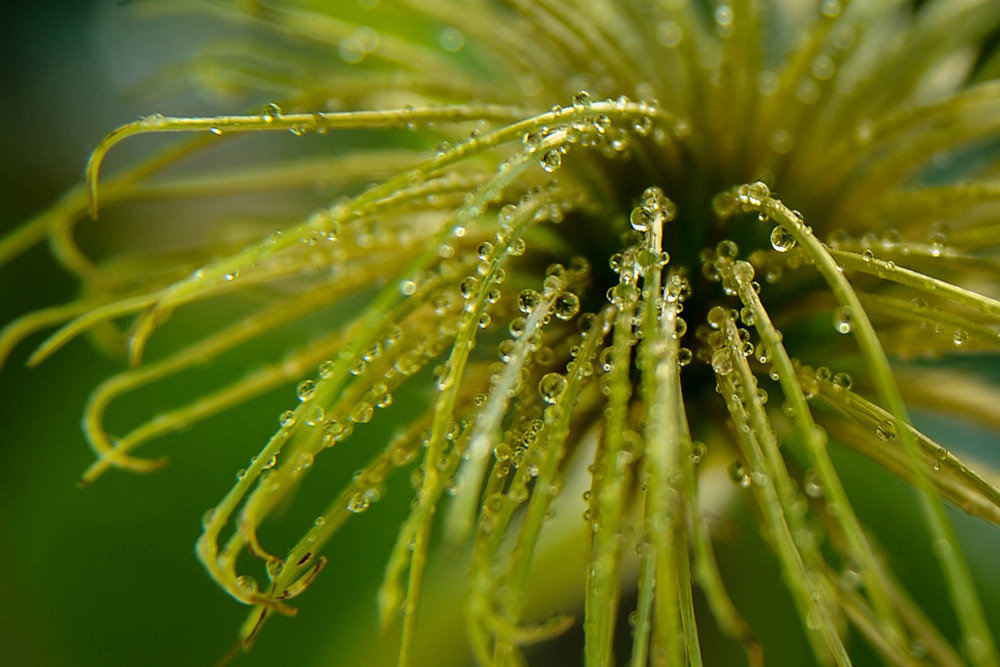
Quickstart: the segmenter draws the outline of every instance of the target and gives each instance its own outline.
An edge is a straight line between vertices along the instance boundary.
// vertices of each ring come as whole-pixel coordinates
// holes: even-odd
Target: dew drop
[[[242,593],[249,595],[256,594],[258,590],[258,586],[256,580],[250,576],[243,575],[235,578],[235,583]]]
[[[690,459],[695,464],[701,463],[707,455],[707,447],[702,441],[692,441],[690,449]]]
[[[834,329],[841,334],[847,334],[851,332],[853,325],[853,315],[850,307],[846,306],[839,306],[834,312],[833,319]]]
[[[601,352],[599,356],[599,362],[603,371],[606,372],[611,372],[614,368],[613,359],[614,351],[612,347],[606,347]]]
[[[842,8],[840,0],[823,0],[821,4],[821,12],[825,17],[832,18],[836,18],[840,13]]]
[[[719,5],[715,10],[713,16],[715,21],[718,26],[728,26],[732,24],[733,18],[733,13],[731,8],[726,5]]]
[[[579,296],[572,292],[564,291],[557,294],[554,304],[554,312],[557,318],[565,321],[569,320],[579,312],[580,304]]]
[[[518,338],[524,333],[527,323],[526,319],[523,317],[516,317],[510,321],[508,329],[510,333],[514,338]]]
[[[261,115],[261,120],[264,122],[269,124],[274,122],[278,118],[279,118],[282,112],[279,106],[274,103],[269,103],[262,108]]]
[[[562,153],[557,149],[552,149],[541,155],[540,164],[543,170],[548,173],[554,172],[560,168],[562,163]]]
[[[796,246],[796,239],[783,227],[779,225],[772,230],[770,237],[770,241],[773,248],[778,252],[787,252]]]
[[[539,383],[539,392],[542,398],[546,403],[555,404],[559,399],[565,390],[567,382],[564,376],[555,372],[544,374]]]
[[[683,31],[679,24],[673,21],[667,20],[659,23],[656,29],[656,36],[659,42],[667,48],[676,48],[680,43],[683,37]]]
[[[850,375],[844,372],[840,372],[833,375],[832,381],[835,387],[846,390],[849,390],[852,386],[853,381]]]
[[[435,367],[433,371],[433,381],[438,390],[443,391],[449,388],[453,381],[451,374],[451,366],[447,363],[442,363]]]
[[[756,206],[760,206],[770,195],[769,187],[765,183],[758,181],[749,185],[747,192],[750,203]]]
[[[771,134],[769,141],[769,146],[773,152],[783,155],[789,153],[792,149],[794,145],[794,138],[791,132],[786,129],[779,129]]]
[[[831,78],[835,69],[834,61],[828,55],[822,54],[814,59],[811,66],[811,71],[814,77],[819,80],[825,80]]]
[[[875,430],[878,438],[883,441],[894,441],[897,435],[897,430],[895,425],[892,421],[884,420],[876,424]]]
[[[709,311],[707,318],[709,325],[714,329],[719,329],[724,325],[728,318],[726,309],[720,306],[714,306]]]
[[[316,383],[311,380],[304,380],[297,385],[296,393],[299,401],[306,402],[310,400],[315,396],[316,390]]]
[[[360,401],[355,407],[351,415],[351,419],[355,422],[361,424],[369,423],[374,415],[374,409],[371,404],[366,401]]]
[[[323,407],[319,405],[315,405],[307,410],[305,418],[305,423],[310,426],[316,426],[322,423],[325,416],[325,412]]]
[[[536,290],[528,288],[521,291],[517,298],[517,304],[520,311],[526,314],[530,314],[537,307],[541,300],[539,293]]]
[[[633,121],[632,126],[633,131],[634,131],[641,136],[648,136],[652,129],[653,125],[652,119],[648,116],[641,116]]]
[[[467,300],[472,299],[474,295],[479,281],[473,276],[468,276],[460,284],[460,292],[463,298]]]
[[[453,27],[449,26],[442,29],[439,34],[438,39],[440,45],[443,50],[453,53],[460,51],[465,46],[465,36],[461,31]]]
[[[730,479],[733,483],[743,488],[748,488],[751,484],[751,479],[742,462],[738,460],[736,460],[729,466],[728,471]]]
[[[360,513],[366,511],[370,505],[370,501],[366,495],[362,493],[355,493],[349,500],[347,506],[347,511],[354,513]]]
[[[819,479],[819,476],[815,470],[810,468],[805,471],[803,478],[803,489],[807,496],[811,498],[821,498],[824,494],[824,490]]]
[[[714,352],[712,356],[711,363],[714,371],[718,374],[724,376],[729,375],[733,370],[732,360],[727,351],[723,349],[719,349]]]
[[[318,369],[318,373],[320,377],[325,379],[330,377],[333,375],[335,368],[335,363],[331,360],[326,360],[319,365]]]
[[[644,232],[648,231],[651,227],[655,218],[655,214],[644,206],[637,206],[632,211],[630,215],[630,222],[632,227],[637,231]]]

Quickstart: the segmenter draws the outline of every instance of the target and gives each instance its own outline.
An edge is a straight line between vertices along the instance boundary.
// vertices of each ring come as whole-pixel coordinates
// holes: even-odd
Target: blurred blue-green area
[[[247,610],[212,583],[193,555],[202,515],[232,486],[234,474],[261,448],[293,396],[289,387],[153,444],[152,453],[169,453],[171,465],[149,476],[112,471],[86,489],[75,483],[92,460],[78,424],[89,392],[101,380],[125,367],[122,359],[102,356],[84,339],[76,340],[39,368],[27,369],[24,361],[43,336],[34,336],[16,350],[0,377],[0,663],[45,666],[210,665],[230,651]],[[10,230],[80,182],[88,153],[109,129],[149,112],[208,114],[223,111],[218,102],[185,95],[152,102],[124,94],[160,68],[183,59],[214,32],[200,21],[173,17],[136,23],[128,9],[109,2],[8,3],[2,11],[3,102],[0,106],[1,232]],[[380,638],[374,630],[376,589],[399,522],[410,502],[404,472],[379,504],[346,526],[326,552],[331,564],[299,601],[299,617],[271,619],[253,652],[237,660],[237,665],[304,664],[355,664],[367,641],[382,655],[392,654],[393,637]],[[954,617],[908,488],[856,455],[837,449],[835,455],[859,514],[873,529],[900,578],[940,625],[954,637]],[[769,649],[768,664],[807,665],[805,642],[774,562],[764,553],[753,517],[737,507],[724,522],[718,555],[735,600]],[[0,269],[0,324],[39,307],[72,299],[77,286],[39,247]],[[369,455],[364,442],[384,440],[391,432],[391,416],[354,439],[338,460],[319,462],[288,515],[288,531],[275,529],[275,540],[292,540]],[[995,554],[1000,553],[1000,529],[954,514],[994,629],[1000,627],[1000,579],[995,574]],[[1000,438],[946,422],[927,422],[943,442],[961,443],[995,466],[1000,465]],[[721,639],[706,613],[701,614],[707,664],[740,664],[739,647]],[[580,662],[578,635],[535,652],[537,664],[570,665]],[[111,416],[130,425],[161,407],[166,398],[148,392]],[[156,343],[167,346],[188,327],[211,324],[200,311],[167,327]],[[442,643],[439,664],[465,661],[460,622],[452,628],[454,646]],[[880,664],[857,641],[858,664]],[[163,389],[181,395],[192,390],[181,382]],[[88,221],[80,234],[101,234]]]

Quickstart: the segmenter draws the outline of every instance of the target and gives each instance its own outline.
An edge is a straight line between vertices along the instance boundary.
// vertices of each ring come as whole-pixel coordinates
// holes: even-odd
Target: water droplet
[[[707,454],[707,447],[702,441],[692,441],[690,448],[690,458],[693,463],[697,464],[703,461]]]
[[[546,403],[555,404],[559,399],[565,390],[567,382],[564,376],[558,373],[551,372],[544,375],[539,382],[539,392],[542,398]]]
[[[366,495],[362,493],[355,493],[349,500],[347,506],[347,511],[354,513],[361,513],[368,509],[370,505],[370,501]]]
[[[315,405],[307,410],[305,418],[305,423],[310,426],[315,426],[322,423],[325,415],[325,411],[323,407],[319,405]]]
[[[540,160],[540,164],[543,170],[548,173],[552,173],[560,168],[562,163],[562,153],[557,149],[552,149],[543,154]]]
[[[890,441],[895,440],[897,433],[896,424],[888,420],[883,420],[876,424],[876,434],[879,439],[883,441]]]
[[[850,375],[843,372],[839,372],[833,376],[832,381],[835,387],[846,390],[849,390],[852,386],[852,379]]]
[[[805,471],[803,475],[803,489],[807,496],[811,498],[819,498],[824,495],[824,491],[819,479],[817,472],[811,468]]]
[[[731,8],[726,5],[719,5],[715,10],[713,16],[717,25],[722,26],[730,26],[733,20],[733,13]]]
[[[585,90],[581,90],[574,95],[572,99],[572,103],[575,110],[582,110],[592,106],[592,98],[589,92]]]
[[[541,300],[539,293],[536,290],[528,288],[521,291],[517,298],[518,309],[525,314],[530,314],[537,307]]]
[[[648,116],[641,116],[633,121],[632,126],[633,131],[634,131],[641,136],[648,136],[652,129],[653,125],[652,119]]]
[[[956,329],[953,334],[953,341],[956,346],[961,346],[965,344],[968,340],[969,336],[968,332],[963,329]]]
[[[294,425],[296,421],[296,417],[294,411],[290,410],[285,410],[279,417],[279,422],[281,426],[285,428],[289,428]]]
[[[821,4],[821,12],[825,17],[832,18],[836,18],[840,13],[842,8],[840,0],[823,0]]]
[[[777,90],[780,83],[780,78],[774,71],[768,70],[764,70],[758,75],[757,82],[758,91],[763,95],[767,96],[774,94]]]
[[[825,80],[831,78],[835,69],[834,61],[828,55],[822,54],[814,59],[811,67],[811,71],[814,77],[819,80]]]
[[[434,368],[432,376],[434,384],[438,390],[443,391],[449,388],[453,381],[450,365],[446,362],[438,365]]]
[[[770,237],[770,241],[772,246],[776,251],[784,253],[792,249],[796,244],[795,238],[783,227],[779,225],[772,230]]]
[[[630,217],[631,226],[637,231],[644,232],[648,231],[651,227],[655,219],[655,214],[648,209],[642,206],[637,206],[632,211]]]
[[[245,575],[235,578],[235,583],[242,593],[246,595],[251,595],[256,594],[258,590],[258,586],[256,581],[253,577]]]
[[[360,401],[355,407],[351,414],[351,418],[355,423],[364,424],[370,422],[374,414],[374,409],[372,405],[366,401]]]
[[[264,122],[269,124],[274,122],[278,118],[279,118],[282,112],[280,107],[274,103],[269,103],[262,108],[261,115],[261,120]]]
[[[733,259],[738,255],[739,251],[738,245],[734,241],[726,239],[726,240],[721,241],[716,245],[715,252],[718,257],[728,259]]]
[[[711,363],[714,371],[718,374],[724,376],[729,375],[733,370],[732,360],[727,351],[723,349],[719,349],[714,352],[712,356]]]
[[[743,488],[748,488],[751,484],[751,479],[746,469],[741,461],[736,460],[729,466],[728,471],[730,479],[733,483]]]
[[[469,276],[464,279],[460,284],[460,292],[463,298],[468,300],[474,297],[478,282],[477,277]]]
[[[759,206],[770,196],[770,191],[768,186],[764,183],[760,181],[757,181],[748,186],[747,193],[749,201],[752,205]]]
[[[509,328],[510,334],[515,338],[520,337],[524,332],[527,322],[524,317],[515,317],[510,321]]]
[[[720,306],[714,306],[709,311],[707,318],[709,325],[714,329],[719,329],[724,325],[728,318],[727,310]]]
[[[465,46],[465,36],[461,31],[453,27],[449,26],[442,29],[439,34],[438,39],[440,45],[443,50],[454,53],[459,51]]]
[[[794,146],[794,138],[791,132],[786,129],[779,129],[773,132],[769,140],[769,146],[774,153],[781,155],[789,153]]]
[[[557,318],[565,321],[570,319],[578,313],[580,306],[579,296],[571,292],[564,291],[557,294],[554,304],[554,312]]]
[[[296,393],[299,401],[306,402],[310,400],[315,396],[316,390],[316,385],[314,381],[310,380],[304,380],[297,385]]]
[[[375,342],[362,354],[363,358],[366,362],[370,362],[376,360],[381,354],[382,348],[381,343]]]
[[[833,318],[834,329],[841,334],[847,334],[851,332],[853,325],[853,315],[850,307],[846,306],[840,306],[834,311]]]
[[[658,23],[656,30],[656,36],[659,42],[667,48],[676,48],[680,43],[683,37],[683,30],[676,22],[668,20]]]
[[[606,372],[611,372],[614,367],[613,361],[614,351],[612,347],[605,347],[599,355],[599,362],[603,371]]]

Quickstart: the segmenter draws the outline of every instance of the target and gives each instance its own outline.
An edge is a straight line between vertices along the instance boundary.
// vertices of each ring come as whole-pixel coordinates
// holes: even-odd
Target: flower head
[[[613,651],[630,650],[633,664],[699,662],[697,619],[707,613],[760,664],[763,649],[731,600],[714,556],[704,491],[720,468],[734,481],[727,492],[755,514],[819,663],[849,664],[853,642],[867,642],[887,663],[998,664],[996,647],[943,507],[946,502],[1000,524],[1000,491],[910,422],[910,408],[930,408],[995,423],[989,402],[970,398],[997,389],[935,361],[998,348],[995,150],[1000,104],[998,60],[988,37],[1000,27],[1000,5],[990,0],[773,2],[478,0],[462,3],[389,0],[327,10],[296,2],[195,2],[192,8],[249,26],[256,43],[207,52],[189,70],[218,88],[283,97],[253,114],[199,118],[149,116],[110,133],[91,159],[87,184],[0,246],[4,258],[44,235],[85,286],[80,300],[32,315],[6,328],[0,353],[34,329],[66,323],[34,353],[36,364],[78,333],[97,329],[126,341],[131,366],[95,388],[83,424],[98,458],[83,478],[89,483],[111,467],[150,472],[162,461],[142,457],[140,445],[280,386],[298,387],[276,430],[205,521],[197,555],[227,593],[254,608],[242,635],[248,647],[270,614],[294,612],[292,601],[320,574],[338,527],[380,500],[390,475],[410,475],[415,493],[378,594],[383,623],[401,632],[400,664],[410,659],[428,559],[438,539],[468,547],[463,598],[469,644],[480,664],[517,664],[522,646],[558,635],[575,623],[571,606],[539,620],[530,577],[566,534],[576,535],[587,564],[578,581],[586,664],[611,664]],[[852,447],[912,485],[950,593],[959,633],[946,639],[929,624],[896,579],[853,508],[830,452]],[[190,244],[168,255],[89,258],[76,247],[71,230],[88,207],[93,217],[145,197],[246,196],[319,184],[316,192],[240,225],[203,206]],[[104,413],[116,398],[281,333],[292,346],[261,367],[114,436],[104,428]],[[293,544],[267,544],[257,529],[304,484],[323,484],[309,471],[317,459],[356,445],[372,457]],[[317,141],[320,153],[275,163],[169,178],[159,172],[236,134],[277,131]],[[146,343],[172,312],[235,299],[230,322],[146,361]],[[195,137],[111,177],[98,180],[103,156],[125,137],[153,132],[194,132]],[[364,437],[374,421],[392,422],[396,434],[386,442]],[[323,323],[321,336],[288,336],[304,321]],[[624,614],[632,621],[630,639],[616,626]],[[263,286],[270,297],[238,301]],[[708,602],[696,610],[695,585]]]

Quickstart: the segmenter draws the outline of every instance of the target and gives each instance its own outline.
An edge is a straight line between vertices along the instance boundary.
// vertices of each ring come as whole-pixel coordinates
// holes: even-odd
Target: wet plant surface
[[[727,636],[752,666],[779,655],[747,616],[730,530],[750,531],[789,614],[790,632],[820,664],[998,664],[984,593],[951,525],[955,507],[992,532],[1000,521],[997,474],[954,443],[919,430],[911,414],[945,415],[996,431],[999,392],[989,365],[1000,342],[997,161],[1000,4],[993,2],[561,2],[385,2],[328,10],[305,3],[193,2],[185,10],[240,26],[253,38],[208,49],[185,66],[180,78],[271,102],[250,113],[203,117],[149,115],[109,133],[90,159],[86,183],[0,241],[0,262],[47,240],[55,259],[81,282],[78,298],[25,315],[2,330],[0,357],[36,331],[54,330],[27,361],[57,366],[62,347],[81,334],[128,363],[98,383],[84,405],[83,433],[96,454],[81,483],[98,486],[111,468],[159,475],[168,454],[158,440],[199,442],[200,425],[283,390],[290,400],[269,434],[245,445],[248,462],[205,514],[196,554],[215,582],[251,610],[235,650],[246,649],[323,574],[330,552],[352,549],[339,530],[401,495],[377,599],[379,618],[400,664],[427,664],[448,632],[451,659],[501,665],[559,661],[554,652],[606,664],[726,664],[704,637]],[[844,469],[907,487],[905,513],[936,560],[947,613],[925,612],[881,544],[877,499],[842,474]],[[101,169],[125,138],[160,133],[186,134],[129,166]],[[234,143],[276,134],[287,141],[278,157],[197,162]],[[98,244],[99,227],[149,229]],[[144,417],[128,422],[120,405],[143,405]]]

